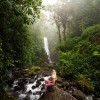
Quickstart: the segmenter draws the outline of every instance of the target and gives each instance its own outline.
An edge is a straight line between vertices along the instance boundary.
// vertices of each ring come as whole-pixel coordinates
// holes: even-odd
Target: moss
[[[29,71],[25,76],[31,76],[32,75],[41,73],[41,68],[38,66],[32,66]]]

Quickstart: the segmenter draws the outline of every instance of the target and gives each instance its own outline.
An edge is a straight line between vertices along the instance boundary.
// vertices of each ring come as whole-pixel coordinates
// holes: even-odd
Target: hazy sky
[[[48,4],[52,5],[52,4],[56,3],[57,0],[43,0],[43,5],[48,5]]]

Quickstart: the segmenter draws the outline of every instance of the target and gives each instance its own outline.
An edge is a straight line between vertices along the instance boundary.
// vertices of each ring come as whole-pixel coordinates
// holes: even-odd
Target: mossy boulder
[[[41,72],[41,68],[38,66],[32,66],[29,70],[27,74],[24,76],[34,76],[36,74],[40,74]]]

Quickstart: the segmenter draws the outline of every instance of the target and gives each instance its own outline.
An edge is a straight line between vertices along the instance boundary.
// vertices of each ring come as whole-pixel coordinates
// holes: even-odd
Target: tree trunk
[[[63,39],[65,42],[66,38],[66,26],[62,27],[64,28],[63,33]]]
[[[59,41],[61,44],[61,36],[60,32],[60,28],[59,26],[58,31]]]

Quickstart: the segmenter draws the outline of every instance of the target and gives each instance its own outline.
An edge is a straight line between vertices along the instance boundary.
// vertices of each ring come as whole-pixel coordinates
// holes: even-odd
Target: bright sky
[[[48,4],[52,5],[58,1],[56,0],[43,0],[43,5],[48,5]]]

